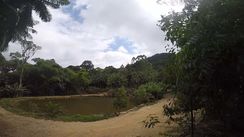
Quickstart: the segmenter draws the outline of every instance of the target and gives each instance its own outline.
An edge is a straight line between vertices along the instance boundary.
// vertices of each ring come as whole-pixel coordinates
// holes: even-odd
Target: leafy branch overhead
[[[59,8],[60,6],[69,4],[69,0],[0,0],[0,37],[0,51],[2,51],[6,50],[10,41],[14,42],[17,41],[22,41],[26,39],[30,39],[32,38],[31,33],[35,33],[36,32],[33,28],[34,25],[38,23],[37,21],[33,20],[32,13],[34,11],[38,14],[42,21],[47,22],[51,21],[51,15],[49,11],[48,10],[48,6],[54,8]]]

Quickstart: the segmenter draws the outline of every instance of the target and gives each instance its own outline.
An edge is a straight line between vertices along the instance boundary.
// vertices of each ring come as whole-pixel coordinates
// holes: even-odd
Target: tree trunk
[[[19,80],[19,83],[17,96],[22,96],[22,88],[23,78],[24,68],[22,64],[21,69]],[[20,92],[21,92],[21,93],[20,94]]]

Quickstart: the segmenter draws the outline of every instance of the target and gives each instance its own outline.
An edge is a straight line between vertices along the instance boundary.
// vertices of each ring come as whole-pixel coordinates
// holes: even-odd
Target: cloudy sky
[[[96,67],[103,67],[111,65],[117,67],[123,64],[129,63],[132,57],[142,54],[149,56],[158,53],[165,52],[164,46],[168,43],[164,41],[164,34],[157,25],[160,15],[165,15],[171,10],[179,11],[183,8],[182,0],[163,0],[159,3],[155,2],[158,0],[71,0],[71,4],[58,9],[49,9],[52,15],[52,21],[47,23],[41,22],[33,28],[39,33],[33,35],[33,41],[42,47],[42,49],[36,53],[35,57],[40,57],[46,59],[55,59],[57,63],[65,67],[69,65],[80,65],[85,60],[91,60]],[[40,20],[37,15],[33,15],[36,20]],[[13,50],[15,46],[11,46],[9,50]]]

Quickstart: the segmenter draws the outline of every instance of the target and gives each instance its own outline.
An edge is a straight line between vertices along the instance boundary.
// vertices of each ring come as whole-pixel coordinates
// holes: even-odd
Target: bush
[[[154,114],[149,114],[146,119],[146,120],[143,121],[145,129],[146,128],[154,128],[155,125],[159,123],[160,123],[159,118],[159,117]]]
[[[115,92],[115,99],[113,103],[114,108],[117,110],[121,110],[122,108],[126,108],[128,104],[128,98],[126,94],[126,91],[124,87],[120,88]]]
[[[164,93],[163,90],[164,89],[162,84],[155,83],[153,82],[149,82],[149,83],[139,86],[139,87],[135,92],[135,100],[137,104],[145,103],[150,102],[154,100],[160,99],[162,98]]]
[[[58,104],[52,103],[54,102],[49,101],[45,106],[44,104],[43,112],[49,117],[55,117],[60,114],[62,113],[61,108],[62,107]]]

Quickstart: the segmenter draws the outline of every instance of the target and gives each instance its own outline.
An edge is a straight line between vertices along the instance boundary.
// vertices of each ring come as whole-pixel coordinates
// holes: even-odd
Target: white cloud
[[[148,56],[165,51],[164,47],[166,43],[163,42],[164,36],[163,32],[155,25],[157,24],[161,14],[165,14],[169,12],[169,10],[182,8],[182,3],[175,3],[171,6],[167,5],[161,5],[156,3],[156,0],[73,0],[74,4],[74,9],[78,9],[83,5],[87,5],[87,10],[82,10],[77,14],[84,19],[83,22],[79,22],[77,18],[76,20],[71,13],[60,9],[49,9],[53,17],[52,21],[47,23],[40,22],[35,28],[38,32],[33,38],[34,42],[43,47],[42,50],[37,52],[35,56],[47,59],[51,59],[54,58],[57,62],[63,66],[72,65],[80,65],[85,60],[92,60],[92,61],[96,67],[103,67],[111,65],[118,67],[122,64],[126,64],[130,62],[131,58],[140,54],[144,54]],[[115,51],[108,51],[109,46],[117,36],[127,38],[132,41],[133,52],[128,52],[128,49],[121,46]]]
[[[128,51],[122,46],[121,45],[118,49],[118,51],[124,53],[128,53]]]

